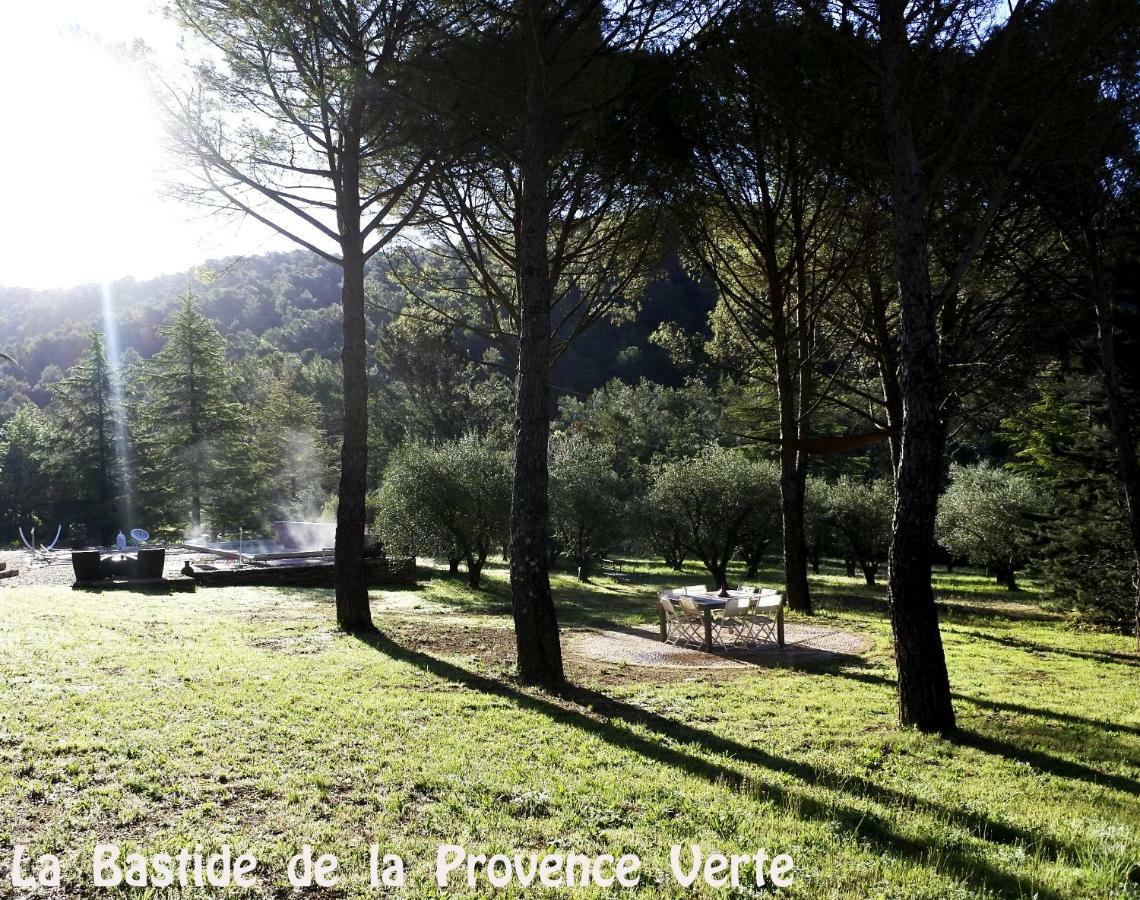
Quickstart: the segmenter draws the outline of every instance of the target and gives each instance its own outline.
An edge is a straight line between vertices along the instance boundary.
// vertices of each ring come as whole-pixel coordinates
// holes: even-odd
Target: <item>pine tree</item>
[[[143,365],[141,379],[143,395],[139,415],[139,449],[150,492],[150,507],[163,510],[170,523],[188,520],[194,533],[202,531],[203,511],[222,514],[221,520],[211,523],[215,527],[245,523],[229,521],[239,480],[253,474],[234,471],[235,456],[245,457],[249,442],[239,440],[242,430],[241,406],[234,399],[234,381],[227,364],[225,339],[200,310],[193,296],[188,294],[159,333],[166,340],[162,349]]]
[[[249,442],[256,447],[258,460],[256,468],[262,495],[257,507],[273,518],[310,520],[318,518],[332,487],[333,454],[321,424],[321,408],[314,399],[301,395],[283,378],[268,378],[257,396],[257,442]]]
[[[1017,457],[1011,467],[1039,479],[1051,496],[1051,510],[1038,521],[1036,532],[1044,579],[1052,593],[1051,605],[1086,620],[1125,629],[1134,615],[1133,564],[1125,493],[1116,466],[1102,387],[1089,374],[1066,372],[1054,365],[1040,374],[1037,383],[1038,397],[1003,422],[1004,434]]]
[[[74,498],[74,507],[70,510],[73,526],[87,525],[88,537],[109,545],[114,537],[119,489],[115,460],[115,431],[118,417],[123,413],[114,400],[111,370],[105,353],[103,335],[92,331],[87,357],[70,370],[53,391],[59,427],[54,431],[52,465],[60,478],[69,483],[66,495]]]
[[[50,511],[50,478],[45,468],[44,456],[49,450],[50,427],[46,415],[31,403],[24,403],[0,429],[0,540],[15,540],[18,527],[41,527],[52,520],[44,518]]]

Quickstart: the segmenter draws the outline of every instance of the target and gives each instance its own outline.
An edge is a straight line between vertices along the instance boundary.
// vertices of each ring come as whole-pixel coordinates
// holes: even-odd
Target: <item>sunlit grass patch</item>
[[[342,857],[347,897],[373,896],[365,882],[365,848],[373,841],[409,860],[409,896],[433,896],[430,868],[438,843],[459,843],[476,852],[561,849],[640,854],[644,895],[689,896],[668,877],[669,845],[693,842],[738,853],[764,846],[794,855],[798,872],[789,897],[1122,896],[1140,849],[1140,670],[1125,637],[1072,630],[1057,620],[1006,615],[1004,590],[975,574],[937,575],[940,592],[985,601],[946,608],[943,629],[962,734],[950,742],[895,727],[894,675],[882,592],[829,567],[812,581],[820,608],[815,621],[873,637],[874,652],[830,666],[789,665],[656,678],[567,659],[574,685],[559,694],[524,688],[511,677],[513,647],[507,569],[496,562],[480,592],[436,569],[423,571],[418,590],[373,592],[378,635],[363,641],[335,630],[331,591],[209,590],[171,597],[11,589],[0,592],[0,844],[22,843],[63,854],[67,896],[93,895],[84,862],[97,839],[153,851],[192,844],[248,849],[261,859],[259,896],[286,895],[285,862],[305,842]],[[552,586],[566,628],[653,623],[656,590],[703,580],[695,566],[678,573],[639,563],[635,583],[557,575]],[[755,582],[778,587],[779,571],[768,567]]]

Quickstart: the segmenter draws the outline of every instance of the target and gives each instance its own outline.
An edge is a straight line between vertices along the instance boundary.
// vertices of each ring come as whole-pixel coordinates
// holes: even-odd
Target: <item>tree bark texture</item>
[[[551,286],[546,242],[549,229],[548,169],[548,122],[541,91],[541,60],[531,59],[528,63],[527,105],[521,163],[522,193],[519,218],[518,253],[519,342],[515,426],[515,465],[512,491],[510,580],[520,678],[526,681],[545,684],[560,684],[564,678],[558,625],[550,587],[548,555],[549,534],[548,457],[550,408],[549,391],[549,369],[551,362]],[[527,51],[537,56],[537,47]]]
[[[932,292],[926,243],[922,178],[903,86],[903,63],[908,41],[902,2],[880,2],[881,95],[892,180],[891,205],[895,265],[900,294],[899,389],[902,406],[902,439],[896,477],[896,496],[890,549],[888,601],[894,639],[900,723],[923,731],[946,733],[956,728],[950,687],[931,581],[931,568],[935,521],[943,461],[946,428],[941,418],[937,302]]]
[[[481,573],[485,563],[486,557],[486,551],[481,551],[477,553],[469,551],[466,555],[466,562],[468,573],[468,586],[477,590],[481,588]]]
[[[806,477],[802,454],[793,444],[801,438],[800,405],[801,396],[798,387],[804,373],[798,373],[799,342],[791,340],[782,290],[771,289],[772,327],[778,399],[781,444],[780,465],[781,505],[785,593],[789,608],[806,613],[812,613],[810,590],[807,578],[807,552],[804,517],[804,500]],[[770,263],[771,268],[776,268],[774,258]]]
[[[881,383],[888,427],[892,469],[892,473],[896,473],[901,455],[901,435],[902,403],[899,391],[897,359],[887,319],[887,299],[884,294],[878,273],[874,273],[868,280],[871,303],[871,325],[876,361]]]
[[[368,384],[366,362],[366,329],[364,283],[365,261],[360,230],[360,184],[359,159],[346,152],[342,157],[340,192],[342,240],[342,379],[344,399],[344,417],[335,547],[335,587],[337,623],[345,631],[364,631],[373,627],[369,604],[364,559],[367,477]]]

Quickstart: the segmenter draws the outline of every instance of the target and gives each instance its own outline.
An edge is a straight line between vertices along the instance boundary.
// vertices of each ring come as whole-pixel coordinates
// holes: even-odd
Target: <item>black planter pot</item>
[[[165,556],[165,548],[147,548],[138,550],[135,578],[144,579],[160,579],[163,575]]]
[[[76,581],[81,582],[92,582],[101,580],[104,576],[102,571],[100,551],[95,550],[80,550],[72,552],[72,563]]]

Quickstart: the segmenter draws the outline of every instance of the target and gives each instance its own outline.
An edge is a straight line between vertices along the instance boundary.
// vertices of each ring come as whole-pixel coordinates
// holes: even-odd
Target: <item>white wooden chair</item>
[[[706,587],[702,584],[700,585],[690,586],[684,587],[684,592],[687,594],[701,594],[706,592]]]

